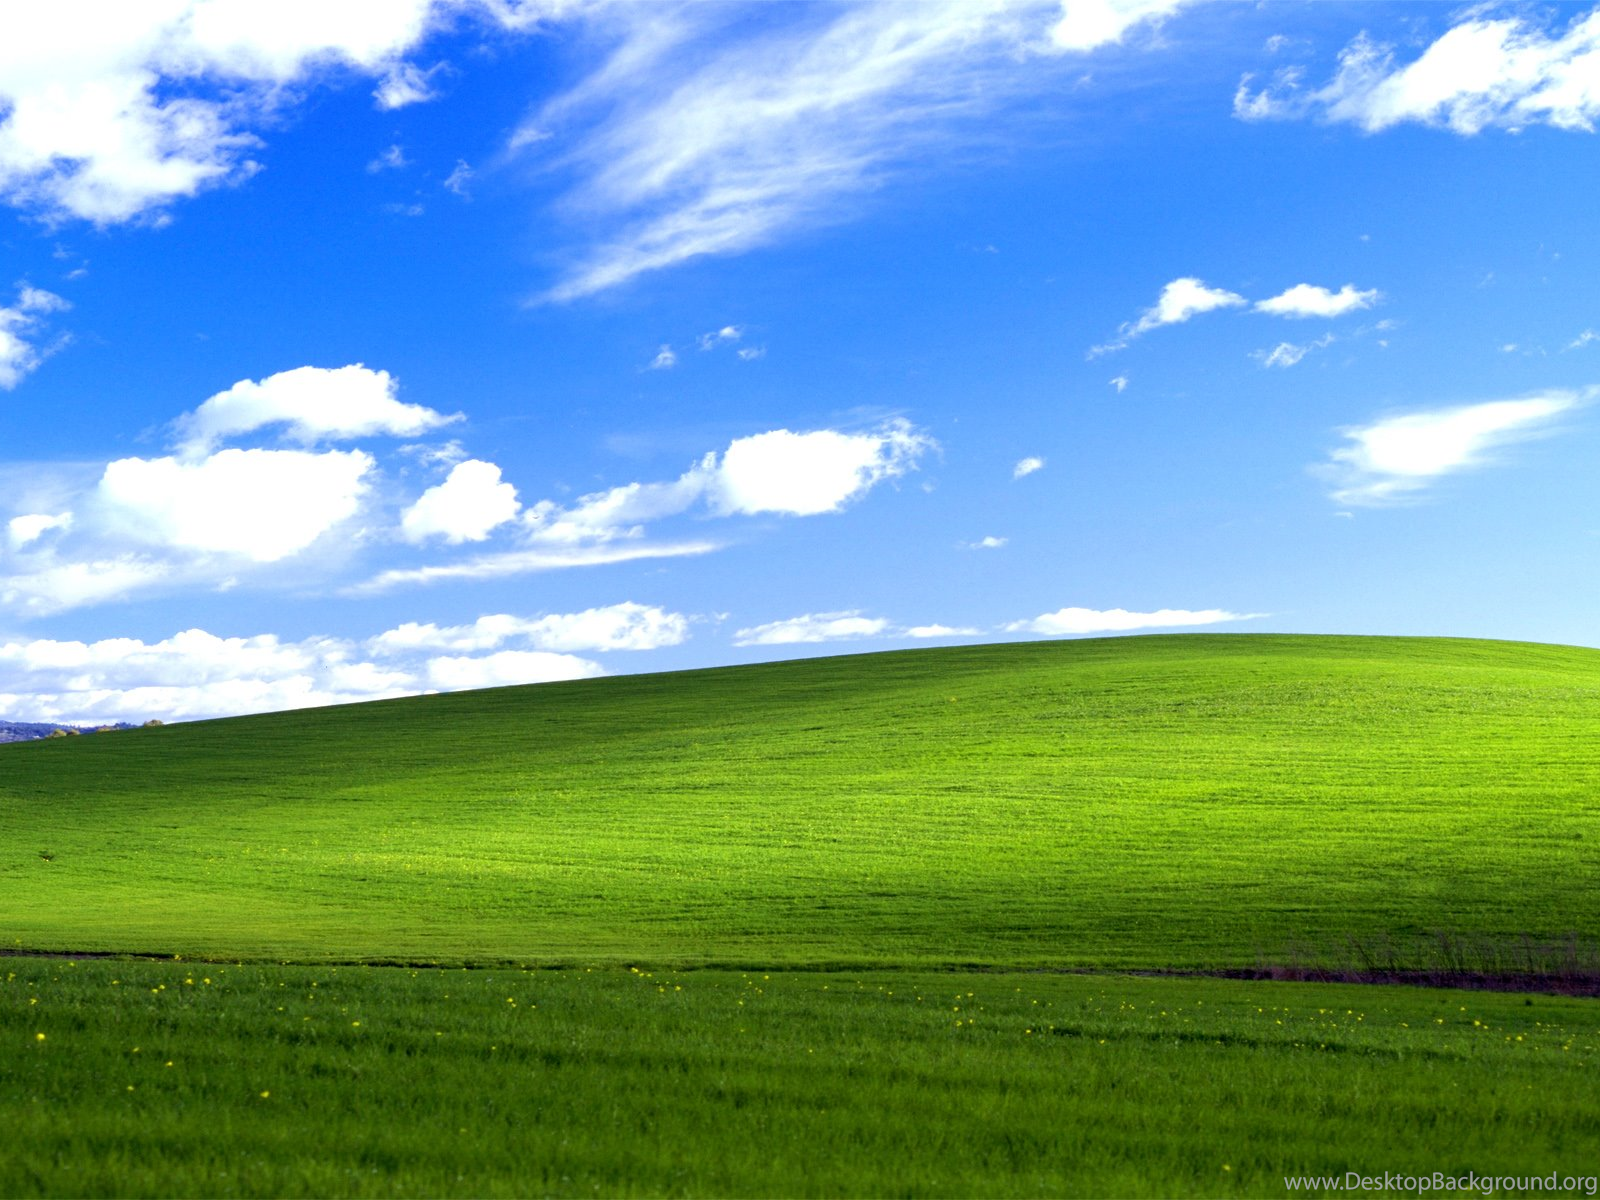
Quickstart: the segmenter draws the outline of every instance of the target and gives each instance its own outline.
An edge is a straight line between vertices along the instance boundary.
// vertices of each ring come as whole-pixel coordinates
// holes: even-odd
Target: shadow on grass
[[[1329,949],[1292,943],[1281,955],[1261,956],[1257,967],[1206,973],[1232,978],[1411,985],[1463,989],[1547,993],[1578,996],[1600,996],[1600,945],[1572,934],[1558,941],[1542,941],[1527,935],[1512,939],[1465,935],[1440,931],[1409,938],[1350,938]]]

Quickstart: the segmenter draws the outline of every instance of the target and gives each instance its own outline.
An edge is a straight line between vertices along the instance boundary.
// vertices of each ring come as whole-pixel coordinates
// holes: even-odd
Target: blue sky
[[[182,719],[445,689],[917,645],[1179,629],[1483,636],[1598,645],[1600,373],[1600,12],[1585,5],[1241,4],[1145,0],[996,4],[540,4],[498,0],[128,0],[0,10],[0,717],[43,720]]]

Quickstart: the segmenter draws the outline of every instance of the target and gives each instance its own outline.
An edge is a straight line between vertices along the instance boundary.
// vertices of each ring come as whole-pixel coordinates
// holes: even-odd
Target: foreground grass
[[[1138,638],[930,650],[485,691],[0,747],[0,944],[31,948],[203,954],[260,959],[697,964],[1251,966],[1297,947],[1408,943],[1439,929],[1495,945],[1594,937],[1600,914],[1600,651],[1470,641],[1232,635]]]
[[[1358,986],[1018,974],[428,970],[16,959],[0,964],[0,1195],[751,1195],[1284,1194],[1283,1175],[1406,1172],[1593,1175],[1600,1160],[1600,1116],[1592,1080],[1600,1058],[1600,1006],[1585,1000]]]

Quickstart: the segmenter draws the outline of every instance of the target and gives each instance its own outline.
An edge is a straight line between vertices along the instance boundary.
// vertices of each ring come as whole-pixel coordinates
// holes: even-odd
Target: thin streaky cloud
[[[998,6],[959,0],[930,0],[915,4],[853,4],[815,9],[768,9],[801,15],[787,24],[744,39],[727,37],[718,8],[614,8],[609,19],[620,32],[612,57],[594,75],[538,111],[509,139],[511,153],[559,140],[570,147],[561,160],[581,177],[564,204],[568,214],[613,232],[588,249],[542,300],[566,302],[698,257],[745,252],[800,228],[848,219],[850,203],[908,160],[930,157],[959,139],[979,136],[979,119],[1008,98],[1050,86],[1060,78],[1059,61],[1123,41],[1132,30],[1172,15],[1185,0],[1143,0],[1067,5],[1041,0]]]
[[[1600,387],[1581,391],[1553,390],[1525,397],[1399,414],[1343,431],[1347,444],[1333,450],[1318,472],[1332,484],[1330,496],[1337,504],[1349,506],[1383,506],[1411,501],[1443,477],[1491,462],[1494,450],[1548,431],[1551,422],[1600,396]]]
[[[1004,632],[1035,633],[1050,636],[1083,635],[1102,633],[1130,632],[1144,629],[1190,627],[1245,620],[1259,619],[1268,614],[1236,613],[1220,609],[1198,610],[1164,609],[1147,612],[1136,612],[1123,609],[1097,610],[1080,607],[1068,607],[1033,618],[1003,625]]]
[[[549,571],[595,566],[648,559],[696,556],[711,553],[721,548],[721,543],[708,541],[658,543],[644,542],[584,546],[561,549],[524,549],[481,555],[460,562],[386,570],[366,581],[343,589],[341,594],[353,596],[370,595],[408,586],[422,586],[445,582],[495,579]]]

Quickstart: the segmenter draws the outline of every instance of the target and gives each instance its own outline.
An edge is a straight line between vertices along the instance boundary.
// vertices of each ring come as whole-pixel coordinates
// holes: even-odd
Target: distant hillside
[[[93,727],[83,727],[45,723],[39,723],[0,721],[0,743],[6,743],[35,740],[48,737],[58,731],[68,734],[95,732],[106,730],[122,730],[134,728],[132,724],[124,723]]]
[[[1330,946],[1386,963],[1390,946],[1444,935],[1524,952],[1573,937],[1590,944],[1600,921],[1600,650],[1448,639],[1230,635],[1139,637],[928,649],[475,691],[31,742],[0,754],[0,904],[8,946],[287,958],[600,963],[849,964],[1248,968]]]

